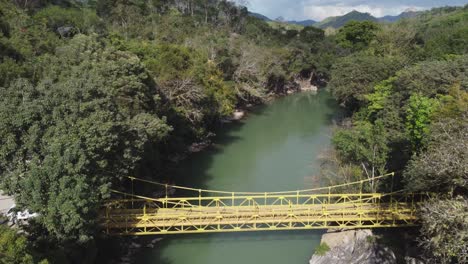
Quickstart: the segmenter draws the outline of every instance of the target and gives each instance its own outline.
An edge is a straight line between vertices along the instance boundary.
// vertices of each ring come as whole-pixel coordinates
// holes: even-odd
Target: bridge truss
[[[116,191],[112,191],[119,197],[106,202],[100,216],[101,224],[107,234],[124,235],[153,235],[176,234],[230,232],[280,230],[335,229],[394,227],[417,226],[417,204],[428,197],[428,194],[393,192],[389,193],[363,192],[364,185],[394,175],[389,174],[372,179],[322,188],[295,191],[258,193],[252,192],[229,192],[195,189],[158,183],[131,177],[129,178],[132,188],[136,182],[162,187],[163,191],[158,194],[163,197],[154,198]],[[174,197],[178,192],[184,193],[183,197]],[[348,193],[342,190],[356,190]],[[188,193],[193,193],[193,195],[184,195]]]

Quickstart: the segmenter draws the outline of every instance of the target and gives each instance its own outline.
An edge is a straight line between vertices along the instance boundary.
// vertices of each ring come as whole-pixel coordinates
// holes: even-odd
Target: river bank
[[[9,209],[14,205],[14,201],[13,197],[5,195],[0,190],[0,214],[6,214]]]
[[[297,77],[282,87],[281,92],[273,92],[269,94],[266,98],[264,102],[257,104],[249,104],[236,108],[230,116],[220,120],[221,123],[225,124],[233,122],[238,122],[246,118],[250,112],[255,111],[256,108],[260,107],[265,104],[270,103],[277,99],[282,97],[304,92],[314,94],[318,93],[319,90],[325,89],[325,87],[319,87],[313,83],[313,78],[314,74],[310,73],[307,78]],[[212,144],[212,138],[216,135],[212,132],[209,132],[202,141],[194,142],[188,147],[187,152],[176,156],[172,160],[176,162],[179,162],[187,157],[188,155],[202,151],[208,147]]]

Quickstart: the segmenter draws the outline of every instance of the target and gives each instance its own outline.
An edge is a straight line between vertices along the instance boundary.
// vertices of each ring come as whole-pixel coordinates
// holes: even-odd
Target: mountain
[[[287,24],[303,26],[313,26],[324,29],[329,27],[337,29],[343,26],[348,22],[352,20],[361,21],[370,21],[386,23],[392,23],[397,21],[401,19],[415,17],[422,13],[421,11],[411,10],[413,9],[409,9],[396,16],[390,16],[390,15],[379,18],[377,18],[368,13],[364,13],[354,10],[342,16],[329,17],[320,22],[317,22],[313,20],[309,20],[295,21],[297,20],[286,21],[283,17],[279,17],[273,20],[259,13],[249,12],[249,15],[263,20],[267,22],[275,22],[279,23],[283,25]]]
[[[284,26],[285,25],[287,24],[301,26],[305,27],[306,26],[311,26],[318,22],[315,21],[313,20],[308,20],[294,21],[296,20],[291,21],[287,21],[282,17],[281,16],[273,20],[261,14],[253,12],[249,12],[249,14],[250,16],[258,18],[267,22],[276,22]],[[273,25],[277,23],[275,23],[270,24]]]
[[[273,20],[261,14],[252,12],[249,12],[249,15],[253,17],[255,17],[268,22],[268,21],[272,21]]]
[[[408,10],[396,16],[385,16],[381,18],[378,18],[379,22],[383,22],[392,23],[405,18],[410,18],[415,17],[422,13],[423,12],[419,11]]]
[[[317,23],[317,21],[311,20],[296,21],[292,20],[294,21],[287,21],[287,23],[299,25],[306,27],[304,26],[311,26]]]
[[[352,20],[359,21],[371,21],[378,22],[377,18],[368,13],[363,13],[353,10],[355,11],[353,11],[342,16],[331,17],[327,18],[324,20],[313,25],[315,26],[324,29],[330,27],[335,28],[339,28],[343,26],[348,22]]]

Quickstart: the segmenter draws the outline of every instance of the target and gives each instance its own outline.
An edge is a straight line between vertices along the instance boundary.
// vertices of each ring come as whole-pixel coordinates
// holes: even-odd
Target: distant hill
[[[297,20],[286,21],[283,17],[279,17],[274,20],[268,17],[258,13],[253,12],[249,12],[249,15],[260,19],[265,21],[268,22],[274,21],[283,24],[287,23],[288,24],[296,25],[305,27],[314,25],[317,21],[311,19],[303,20],[295,21]]]
[[[297,24],[289,23],[285,21],[284,22],[278,21],[267,21],[267,22],[272,28],[276,29],[295,30],[299,31],[303,29],[304,27],[304,26]]]
[[[273,21],[272,19],[268,18],[268,17],[258,13],[250,12],[249,13],[250,16],[258,18],[268,22],[269,21]]]
[[[336,29],[342,27],[348,22],[352,20],[361,21],[370,21],[388,23],[392,23],[397,21],[401,19],[415,17],[424,12],[420,11],[417,11],[409,9],[400,14],[396,16],[386,16],[379,18],[377,18],[368,13],[362,13],[358,11],[353,11],[342,16],[330,17],[320,22],[313,24],[315,26],[323,29],[331,27]]]
[[[290,21],[286,20],[282,17],[281,16],[277,18],[273,21],[279,22],[283,24],[285,23],[293,25],[298,25],[303,27],[308,26],[314,25],[314,24],[318,22],[313,20],[308,20],[296,21],[294,20]]]
[[[422,13],[421,11],[406,11],[396,16],[385,16],[381,18],[378,18],[379,21],[382,22],[392,23],[405,18],[410,18],[415,17]]]
[[[263,20],[267,22],[275,28],[282,26],[283,28],[292,29],[299,29],[293,26],[294,25],[304,27],[309,26],[313,26],[324,29],[328,28],[332,28],[337,29],[343,26],[348,22],[352,20],[359,21],[371,21],[385,23],[392,23],[397,21],[401,19],[415,17],[424,12],[420,11],[417,11],[409,9],[398,15],[394,16],[386,16],[379,18],[377,18],[368,13],[363,13],[355,10],[346,14],[342,16],[329,17],[320,22],[317,22],[313,20],[309,20],[295,21],[296,20],[288,21],[283,18],[284,17],[279,17],[273,20],[259,13],[249,12],[249,15]]]
[[[327,18],[324,20],[313,25],[315,26],[324,29],[330,27],[335,28],[339,28],[343,26],[348,22],[352,20],[359,21],[371,21],[378,22],[379,20],[375,17],[368,13],[363,13],[353,10],[355,11],[353,11],[342,16],[331,17]]]
[[[304,20],[302,21],[287,21],[287,23],[299,25],[306,27],[304,26],[311,26],[317,23],[317,21],[311,20]]]

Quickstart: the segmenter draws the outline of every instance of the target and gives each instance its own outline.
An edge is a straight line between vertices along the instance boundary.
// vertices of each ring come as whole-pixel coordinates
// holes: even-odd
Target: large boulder
[[[327,264],[331,263],[338,264],[396,264],[397,260],[394,252],[390,249],[374,242],[373,235],[371,230],[350,230],[346,231],[327,233],[322,236],[321,243],[325,243],[329,246],[330,250],[322,256],[317,255],[313,255],[310,261],[310,264]]]

